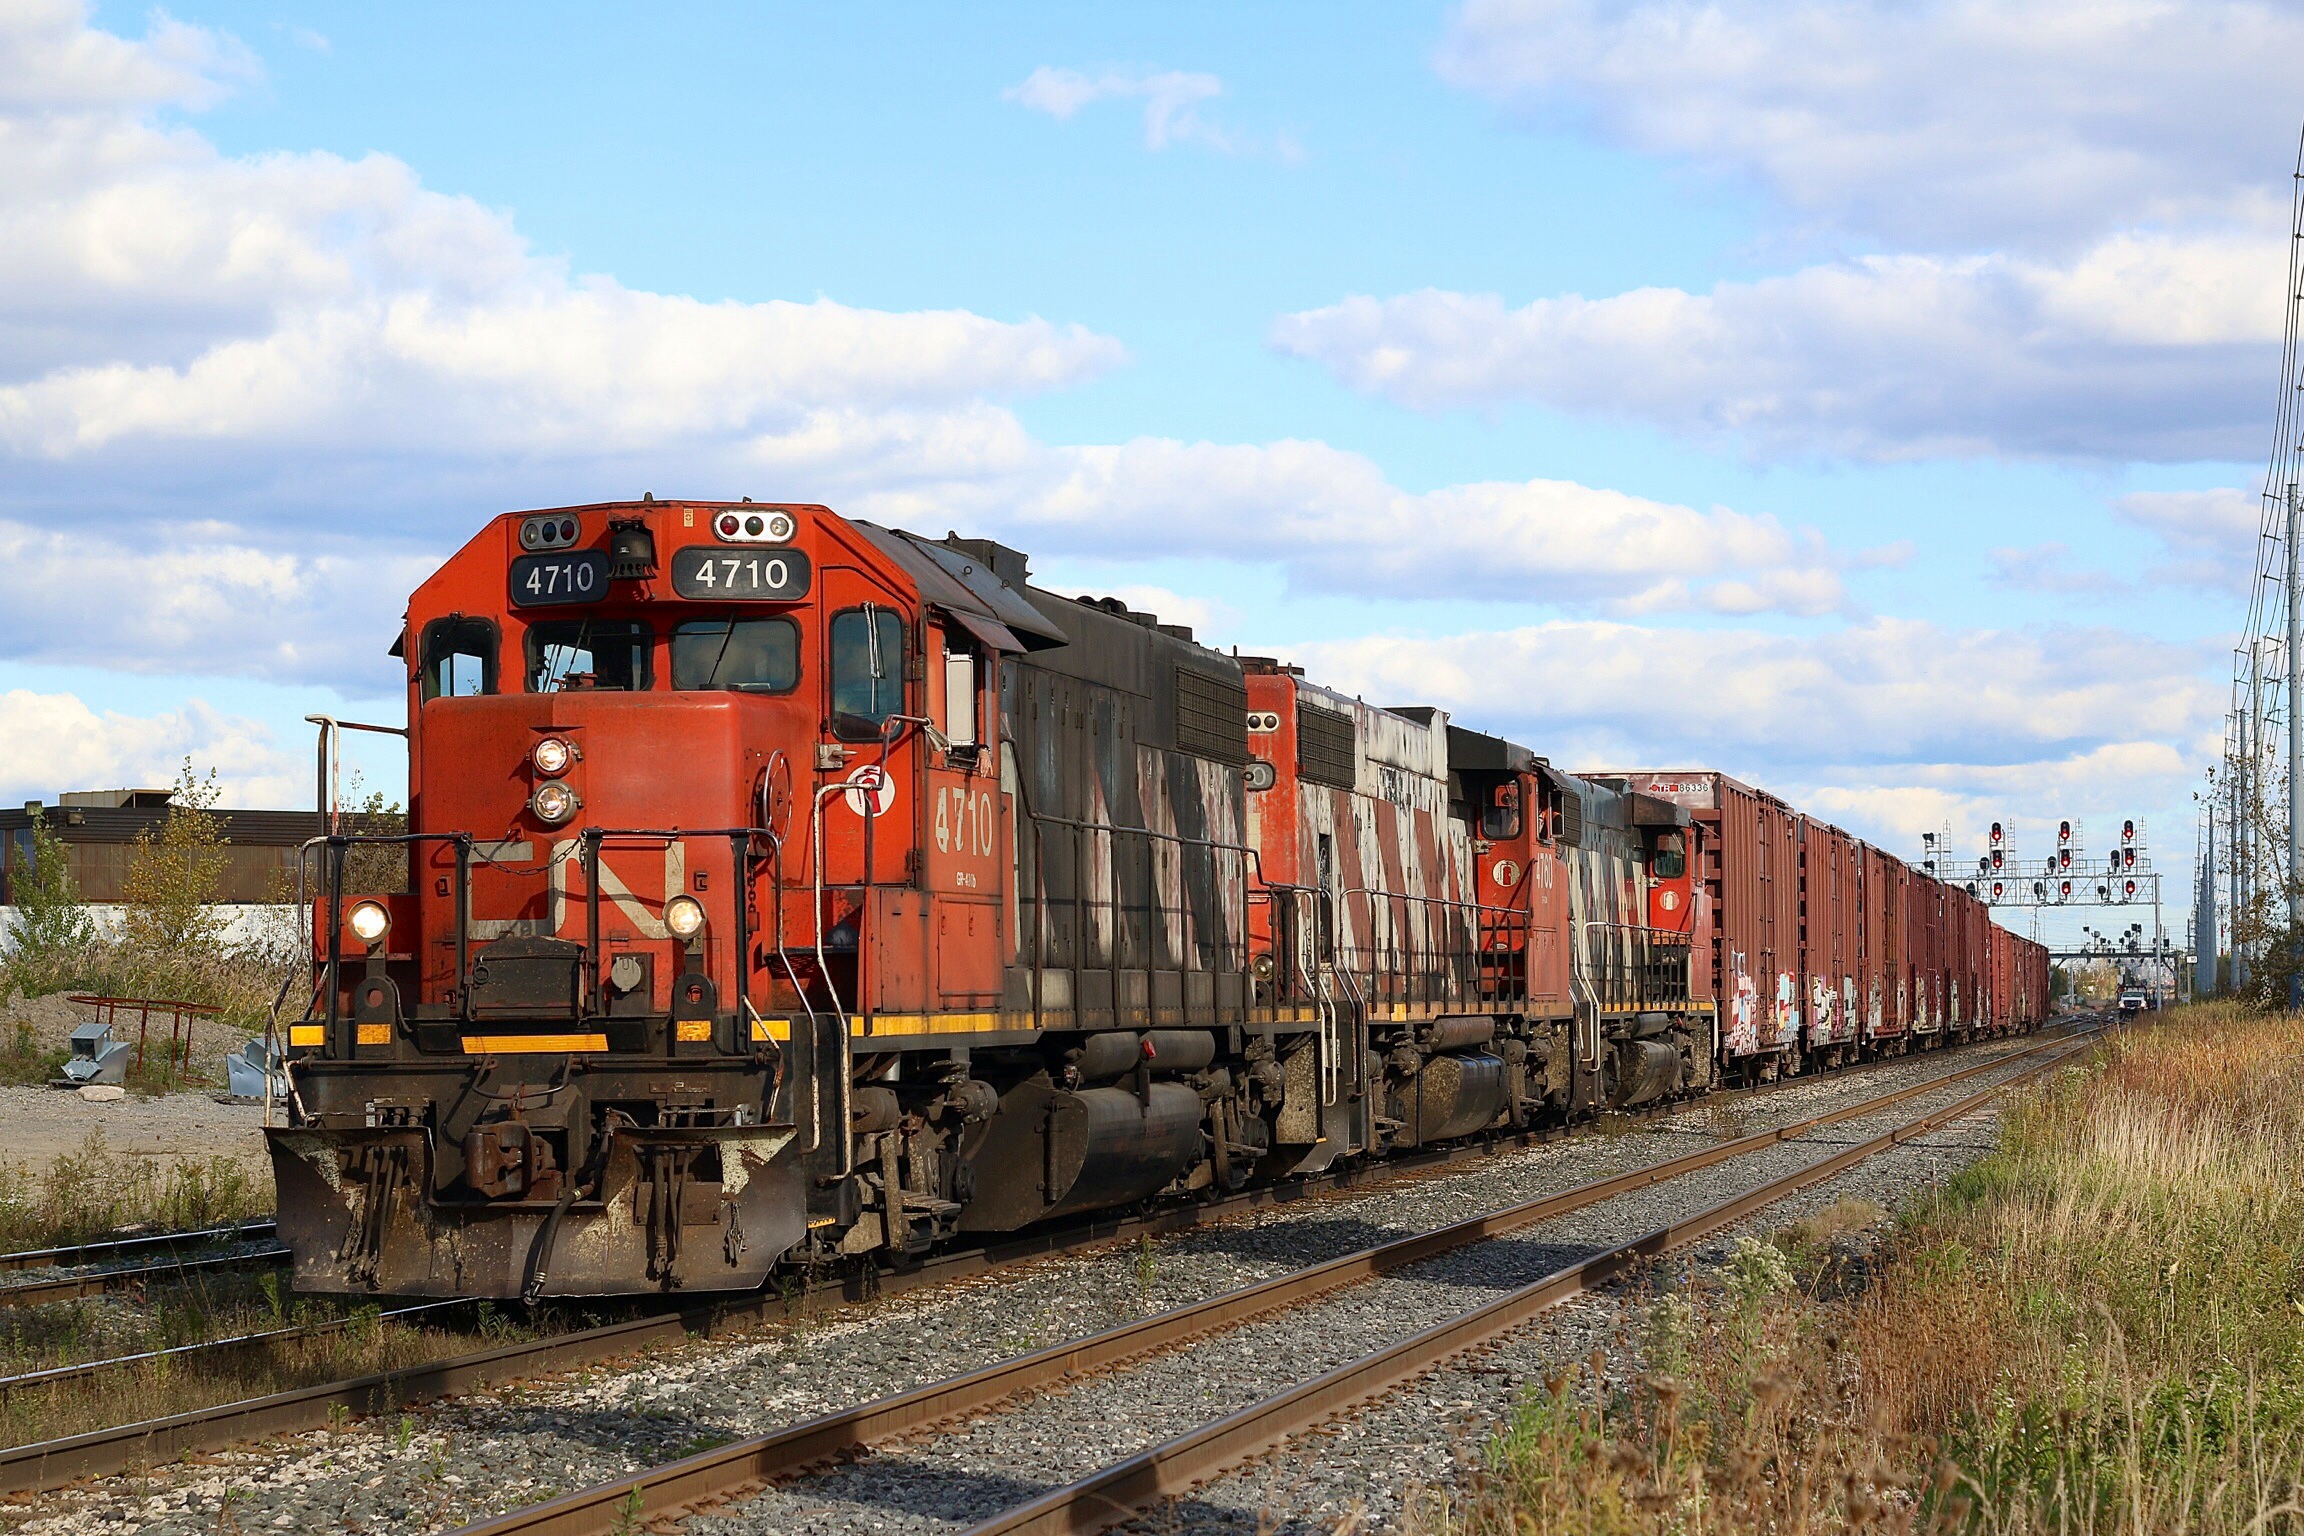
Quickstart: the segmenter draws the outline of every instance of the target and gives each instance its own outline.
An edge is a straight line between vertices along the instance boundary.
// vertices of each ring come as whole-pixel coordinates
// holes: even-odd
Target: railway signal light
[[[2097,888],[2097,896],[2100,901],[2108,900],[2110,895],[2110,890],[2108,884],[2100,883]]]
[[[2070,869],[2072,861],[2072,854],[2069,848],[2059,850],[2058,862],[2061,869]]]
[[[2044,899],[2046,894],[2045,882],[2035,881],[2033,885],[2033,892],[2036,899]]]
[[[2136,838],[2136,822],[2132,819],[2125,819],[2122,825],[2122,844],[2133,844]]]
[[[2131,900],[2135,898],[2138,888],[2136,880],[2131,879],[2125,882],[2123,889],[2123,898]]]
[[[1990,824],[1989,841],[1997,847],[2005,842],[2003,823],[1996,821]]]
[[[2059,822],[2058,841],[2060,846],[2069,844],[2072,838],[2072,823],[2067,819]]]
[[[1977,882],[1973,881],[1968,881],[1965,886],[1966,892],[1972,897],[1979,895],[1979,888]]]
[[[2067,879],[2060,882],[2059,891],[2059,900],[2069,899],[2072,893],[2072,882]]]
[[[2005,893],[2005,887],[2002,882],[1994,881],[1991,887],[1992,897],[1996,901],[2002,898]]]
[[[1998,871],[2004,867],[2004,855],[2002,849],[1994,848],[1990,856],[1990,864],[1992,869]]]
[[[2132,847],[2123,850],[2123,861],[2124,867],[2133,868],[2136,861],[2136,851]]]

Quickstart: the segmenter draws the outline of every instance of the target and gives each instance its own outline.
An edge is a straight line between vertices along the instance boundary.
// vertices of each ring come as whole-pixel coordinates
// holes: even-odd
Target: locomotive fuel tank
[[[1500,1057],[1482,1052],[1437,1055],[1425,1061],[1415,1076],[1396,1086],[1392,1096],[1392,1117],[1403,1124],[1402,1138],[1416,1144],[1463,1136],[1494,1123],[1509,1104],[1509,1085],[1506,1064]]]
[[[1036,1077],[1008,1090],[971,1158],[977,1195],[959,1218],[961,1231],[1010,1231],[1051,1218],[1126,1204],[1153,1194],[1178,1178],[1201,1157],[1203,1105],[1198,1093],[1177,1083],[1151,1082],[1142,1093],[1116,1086],[1068,1092]]]
[[[1610,1052],[1606,1097],[1611,1107],[1624,1108],[1650,1102],[1676,1091],[1681,1086],[1682,1058],[1678,1048],[1668,1039],[1648,1038],[1617,1041]]]

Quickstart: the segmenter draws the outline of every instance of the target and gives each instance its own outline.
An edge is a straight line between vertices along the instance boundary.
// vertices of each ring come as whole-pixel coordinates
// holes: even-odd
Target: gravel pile
[[[42,1533],[290,1528],[380,1532],[440,1529],[1073,1338],[1387,1240],[1665,1158],[1723,1135],[1750,1133],[2019,1048],[2005,1042],[1788,1087],[1729,1108],[1720,1105],[1262,1212],[1147,1244],[1052,1258],[726,1339],[670,1347],[641,1359],[366,1423],[54,1494],[0,1514],[17,1529]],[[1983,1086],[1974,1079],[1800,1142],[1642,1192],[1345,1294],[1316,1309],[1247,1326],[1173,1356],[973,1424],[964,1436],[901,1449],[690,1522],[693,1531],[946,1531],[1198,1423],[1607,1245]],[[1915,1186],[1941,1171],[1932,1148],[1887,1154],[1836,1181],[1824,1204],[1894,1163]],[[1346,1466],[1301,1507],[1374,1494],[1368,1472]],[[1508,1400],[1517,1385],[1496,1377],[1475,1405]],[[1429,1445],[1403,1465],[1435,1466]]]

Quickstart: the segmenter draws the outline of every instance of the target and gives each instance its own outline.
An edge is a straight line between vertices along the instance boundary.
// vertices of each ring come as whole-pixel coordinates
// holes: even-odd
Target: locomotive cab
[[[1023,644],[956,579],[933,608],[866,530],[816,507],[645,502],[500,516],[413,594],[398,653],[409,663],[410,834],[391,840],[332,834],[313,847],[315,990],[309,1018],[290,1027],[294,1121],[270,1136],[287,1239],[304,1289],[505,1296],[754,1287],[814,1221],[841,1217],[852,1105],[817,1062],[847,1059],[848,1024],[895,1003],[997,1003],[1001,960],[990,946],[949,945],[942,973],[859,943],[928,918],[990,934],[1002,896],[998,782],[986,736],[997,643]],[[407,873],[401,890],[358,889],[382,841]]]

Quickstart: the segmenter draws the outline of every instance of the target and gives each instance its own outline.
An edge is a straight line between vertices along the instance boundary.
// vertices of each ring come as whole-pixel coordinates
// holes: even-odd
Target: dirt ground
[[[88,1103],[74,1092],[41,1087],[0,1086],[0,1162],[27,1165],[37,1172],[61,1154],[80,1151],[92,1130],[100,1127],[113,1152],[172,1159],[222,1155],[246,1159],[260,1167],[268,1162],[261,1133],[263,1105],[219,1103],[224,1056],[243,1047],[249,1032],[203,1022],[195,1024],[193,1058],[196,1069],[213,1082],[185,1091],[150,1098],[133,1093],[112,1102]],[[56,995],[34,999],[12,998],[0,1005],[0,1032],[12,1032],[18,1022],[29,1023],[44,1049],[66,1045],[72,1029],[89,1017],[89,1010]],[[165,1025],[153,1049],[165,1048]]]
[[[90,1103],[73,1092],[39,1087],[0,1087],[0,1160],[42,1170],[59,1155],[81,1151],[92,1130],[100,1127],[110,1151],[170,1159],[226,1156],[242,1158],[261,1168],[268,1163],[261,1130],[264,1113],[262,1104],[221,1104],[211,1092],[178,1093],[148,1098],[131,1095],[112,1102]]]

